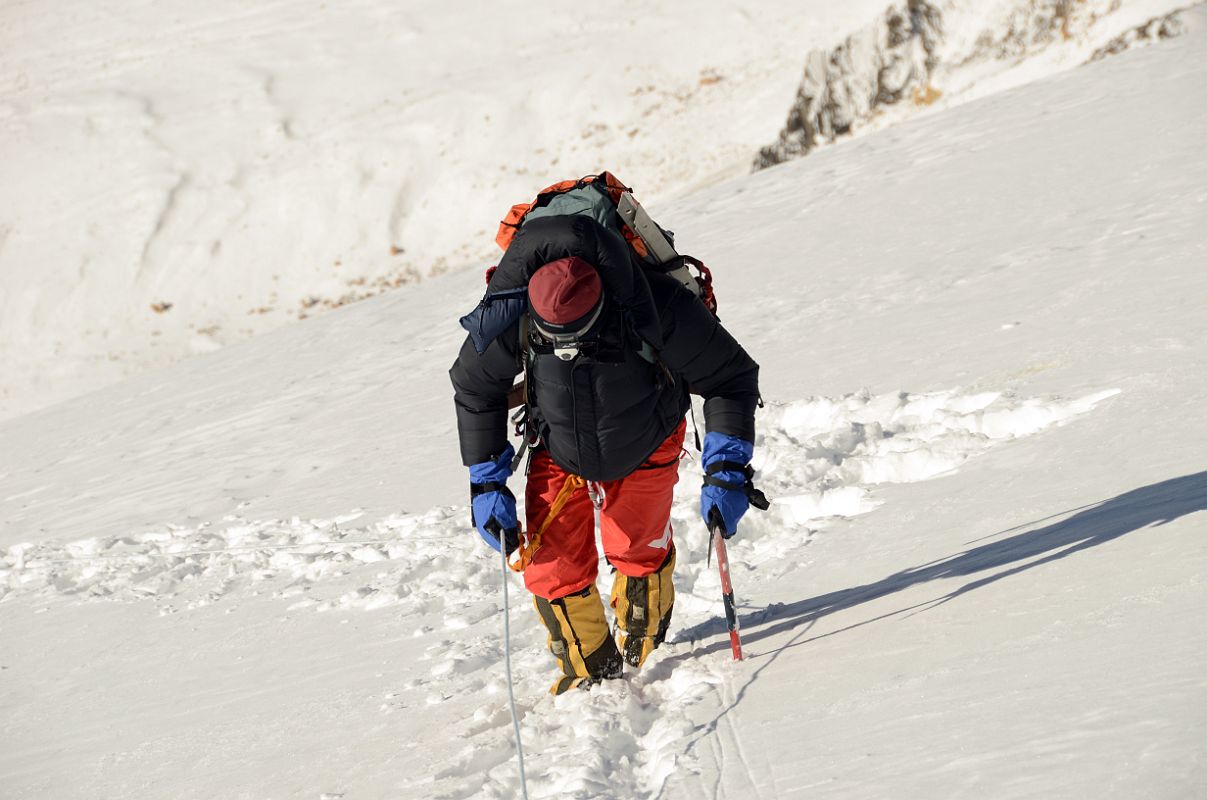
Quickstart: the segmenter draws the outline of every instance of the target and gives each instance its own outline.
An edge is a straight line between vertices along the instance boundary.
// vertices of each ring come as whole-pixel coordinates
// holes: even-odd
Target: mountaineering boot
[[[581,591],[565,597],[552,600],[534,596],[534,604],[548,632],[548,647],[556,658],[563,673],[550,689],[552,694],[559,695],[573,688],[589,688],[602,680],[622,677],[623,663],[615,642],[609,631],[602,600],[594,584]]]
[[[615,611],[618,643],[625,662],[634,667],[640,667],[653,650],[664,640],[670,623],[674,598],[674,589],[672,575],[675,564],[675,551],[673,545],[666,559],[657,571],[647,576],[636,578],[616,572],[611,595],[611,605]]]

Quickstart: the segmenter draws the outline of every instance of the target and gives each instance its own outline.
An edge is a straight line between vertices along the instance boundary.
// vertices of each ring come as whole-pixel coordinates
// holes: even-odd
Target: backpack
[[[547,217],[582,215],[617,234],[628,244],[632,262],[639,270],[668,275],[686,287],[715,317],[717,309],[710,270],[698,259],[678,254],[674,247],[673,234],[655,223],[633,197],[630,189],[607,171],[577,179],[558,182],[539,192],[533,201],[514,205],[500,223],[495,242],[506,253],[520,229],[527,223]],[[532,354],[529,339],[526,312],[526,286],[512,286],[487,293],[475,309],[459,320],[460,324],[469,334],[478,353],[482,353],[493,339],[510,325],[519,321],[519,356],[524,377],[508,392],[507,407],[520,409],[511,419],[523,442],[512,462],[512,471],[517,468],[527,450],[539,441],[529,415],[530,398],[526,379]],[[669,372],[647,340],[643,339],[637,354],[661,368],[663,374],[673,382]],[[486,282],[490,287],[497,265],[486,270]]]
[[[527,221],[544,217],[562,215],[585,215],[618,234],[630,245],[635,261],[645,270],[669,275],[690,290],[715,316],[717,308],[710,270],[698,259],[678,254],[674,247],[674,235],[653,221],[632,195],[632,190],[608,171],[575,180],[564,180],[545,188],[530,202],[513,205],[500,224],[495,241],[503,251],[507,250],[519,230]],[[487,272],[488,283],[493,269]]]

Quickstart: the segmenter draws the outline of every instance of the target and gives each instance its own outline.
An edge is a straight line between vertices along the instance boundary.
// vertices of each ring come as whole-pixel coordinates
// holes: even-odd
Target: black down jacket
[[[544,263],[575,255],[597,266],[608,304],[599,344],[566,363],[538,344],[529,350],[528,399],[542,445],[561,468],[592,481],[620,479],[635,470],[680,423],[689,407],[688,391],[703,396],[706,429],[754,441],[754,414],[758,399],[758,366],[695,296],[672,278],[645,272],[629,255],[629,246],[619,236],[583,215],[532,219],[520,231],[502,259],[479,306],[460,322],[470,333],[449,373],[454,387],[462,460],[468,466],[497,457],[507,446],[507,395],[524,366],[519,321],[526,309],[526,280]]]

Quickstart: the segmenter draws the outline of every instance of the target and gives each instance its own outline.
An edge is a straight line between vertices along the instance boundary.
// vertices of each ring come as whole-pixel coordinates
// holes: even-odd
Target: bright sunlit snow
[[[865,45],[838,69],[840,107],[865,74],[891,73],[880,50],[886,0],[735,3],[715,0],[683,5],[660,0],[594,6],[537,0],[466,4],[351,2],[269,4],[66,0],[8,5],[0,13],[0,333],[0,419],[16,415],[432,275],[494,257],[494,227],[507,208],[557,180],[612,168],[651,206],[748,171],[759,148],[772,143],[789,112],[809,52],[826,52],[852,33]],[[1122,35],[1137,38],[1136,26],[1177,8],[1184,0],[1043,0],[941,0],[942,33],[926,92],[856,122],[857,132],[1076,66]]]
[[[622,179],[654,188],[656,216],[714,270],[722,318],[763,367],[755,467],[772,509],[748,514],[729,550],[747,661],[731,661],[715,564],[705,565],[706,533],[697,515],[699,464],[685,461],[672,518],[680,553],[671,638],[640,671],[589,692],[550,697],[554,665],[527,594],[511,575],[511,648],[531,798],[1194,798],[1207,793],[1207,628],[1200,619],[1207,604],[1207,168],[1207,14],[1185,11],[1183,35],[851,138],[752,176],[732,166],[775,137],[801,66],[764,83],[762,70],[798,46],[785,21],[735,92],[767,121],[740,134],[715,129],[683,146],[684,172],[620,149],[604,151]],[[162,367],[0,423],[0,797],[10,798],[515,798],[520,790],[504,674],[500,564],[471,529],[446,372],[462,339],[456,321],[482,293],[480,268],[448,273]],[[253,256],[300,251],[327,239],[385,247],[346,234],[365,221],[357,198],[334,200],[290,243],[253,230],[297,198],[287,135],[264,150],[278,166],[236,179],[239,143],[209,147],[194,121],[166,124],[196,150],[159,174],[127,154],[106,167],[157,180],[236,181],[231,207],[195,216],[219,227],[249,224],[224,272],[197,273],[196,296],[235,315],[222,293],[270,277]],[[154,76],[151,53],[133,13],[99,18],[59,44],[76,56],[26,49],[64,82],[113,79],[111,102],[141,102],[118,87],[118,74]],[[226,10],[210,24],[181,12],[172,31],[214,48],[214,67],[231,71],[231,25],[253,38],[337,45],[349,30],[275,12]],[[501,193],[398,218],[417,225],[482,227],[543,183],[547,166],[500,182]],[[392,148],[372,135],[370,89],[347,100],[357,122],[306,142],[332,171]],[[508,30],[488,50],[470,48],[458,86],[501,115],[512,106],[490,92]],[[306,116],[307,95],[341,91],[319,74],[269,85],[301,131],[335,124]],[[51,281],[13,279],[10,258],[40,259],[13,233],[0,249],[5,304],[19,285],[39,310]],[[826,46],[879,11],[872,4],[841,20],[794,20]],[[55,195],[68,207],[144,208],[67,180]],[[498,145],[452,142],[463,169],[520,147],[519,133]],[[103,254],[130,230],[65,231],[65,248],[93,236]],[[432,119],[466,107],[428,84],[423,95]],[[42,123],[71,149],[87,128],[53,122],[57,104]],[[372,47],[342,46],[372,84]],[[424,40],[404,26],[384,26],[372,42]],[[5,169],[49,199],[50,187],[5,159]],[[27,7],[3,12],[44,28],[52,21]],[[208,113],[258,113],[226,97]],[[26,342],[5,316],[6,353]],[[428,144],[407,151],[414,164],[435,161]],[[157,267],[147,286],[182,288]],[[743,64],[737,44],[706,51]],[[4,108],[27,122],[27,94]],[[227,71],[213,81],[218,94],[239,85]],[[166,250],[209,245],[172,235]],[[528,59],[549,39],[534,27]],[[391,182],[370,171],[367,194]],[[249,65],[246,92],[266,81]],[[674,66],[695,82],[700,63]]]

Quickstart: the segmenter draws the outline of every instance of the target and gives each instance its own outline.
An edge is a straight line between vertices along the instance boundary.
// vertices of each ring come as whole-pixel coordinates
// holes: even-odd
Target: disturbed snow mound
[[[402,605],[415,612],[462,608],[447,625],[461,628],[493,613],[464,615],[494,579],[492,564],[474,560],[466,572],[461,560],[475,549],[465,508],[436,508],[420,514],[398,514],[366,527],[349,526],[359,512],[329,520],[240,520],[232,517],[221,527],[168,525],[148,533],[12,546],[0,554],[0,603],[24,594],[131,601],[155,597],[163,614],[198,607],[245,594],[298,599],[294,607],[371,609]],[[812,398],[768,409],[756,454],[760,485],[773,500],[772,514],[748,516],[743,528],[741,565],[783,572],[793,565],[781,558],[806,542],[809,533],[836,518],[854,517],[878,507],[872,488],[878,484],[922,481],[947,473],[995,444],[1027,436],[1086,412],[1117,391],[1111,390],[1074,400],[1045,398],[1021,399],[997,392],[892,393],[874,396],[865,391],[838,398]],[[705,546],[704,529],[695,523],[698,492],[683,485],[672,515],[682,542],[693,549]],[[696,566],[683,565],[677,578],[688,590],[700,579],[711,582]],[[707,608],[715,598],[710,585],[700,600]],[[386,569],[368,576],[377,563]]]
[[[1179,35],[1186,29],[1179,12],[1170,12],[1160,0],[1146,4],[1156,16],[1130,28],[1117,0],[1095,0],[1074,3],[1067,0],[998,0],[995,10],[980,2],[910,0],[893,4],[876,21],[853,34],[832,50],[814,50],[808,54],[801,84],[777,142],[761,149],[753,164],[758,170],[799,156],[869,123],[896,107],[894,116],[970,93],[973,84],[990,72],[1019,72],[1006,86],[1029,79],[1019,67],[1021,61],[1062,45],[1074,65],[1125,51],[1136,45]],[[1088,43],[1098,43],[1090,56],[1079,55]]]
[[[459,508],[439,508],[417,515],[396,515],[365,528],[347,527],[359,513],[328,520],[247,521],[230,518],[225,527],[168,525],[151,533],[12,546],[0,555],[0,602],[27,593],[124,600],[156,597],[165,613],[206,605],[243,591],[299,600],[297,606],[371,608],[403,604],[421,612],[437,598],[454,607],[468,604],[490,581],[491,565],[457,576],[465,545],[468,512]],[[809,528],[821,528],[830,519],[857,516],[878,506],[870,488],[877,484],[914,482],[942,475],[996,444],[1029,435],[1083,413],[1117,391],[1111,390],[1074,400],[1036,398],[1023,400],[996,392],[968,394],[954,391],[915,395],[904,392],[873,396],[865,391],[838,398],[812,398],[769,409],[755,456],[762,486],[773,499],[773,514],[748,517],[742,539],[752,544],[744,563],[752,569],[783,557],[785,543],[803,544]],[[696,492],[683,490],[673,512],[677,530],[687,530],[690,546],[704,546],[704,530],[695,524]],[[390,568],[351,590],[332,594],[325,588],[364,566],[388,561]],[[784,538],[784,526],[797,531]]]

